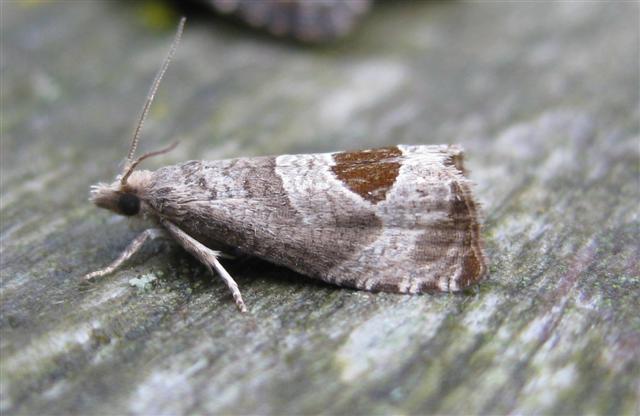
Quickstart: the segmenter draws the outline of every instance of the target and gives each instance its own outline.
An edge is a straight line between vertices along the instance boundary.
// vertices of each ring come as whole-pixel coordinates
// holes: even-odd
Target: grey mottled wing
[[[336,284],[363,289],[414,293],[429,290],[459,290],[481,279],[486,270],[480,239],[476,208],[470,189],[470,184],[463,174],[461,149],[455,146],[401,146],[382,149],[325,154],[287,155],[214,161],[192,161],[155,171],[146,198],[161,215],[171,220],[199,241],[216,248],[235,247],[312,277]]]

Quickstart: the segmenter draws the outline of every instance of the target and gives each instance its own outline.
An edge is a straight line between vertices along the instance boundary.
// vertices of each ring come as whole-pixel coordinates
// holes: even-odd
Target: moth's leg
[[[144,231],[136,237],[120,255],[119,257],[108,266],[100,270],[89,273],[83,277],[85,280],[89,280],[111,274],[127,260],[133,256],[144,244],[149,239],[153,240],[162,237],[166,237],[166,233],[161,228],[152,228]]]
[[[200,261],[206,265],[213,274],[212,268],[214,268],[226,284],[231,291],[236,304],[241,312],[246,312],[247,310],[242,298],[241,293],[236,282],[222,266],[217,259],[221,254],[219,251],[213,250],[207,247],[183,231],[178,227],[172,223],[166,220],[161,220],[162,225],[166,227],[169,232],[183,248],[196,257]]]

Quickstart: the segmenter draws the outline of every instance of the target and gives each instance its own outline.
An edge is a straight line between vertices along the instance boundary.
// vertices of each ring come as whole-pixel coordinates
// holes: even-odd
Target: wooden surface
[[[142,151],[156,149],[179,137],[182,144],[173,152],[147,164],[150,168],[186,160],[362,148],[399,143],[460,143],[467,148],[467,160],[485,216],[484,234],[491,278],[467,294],[410,296],[366,293],[327,286],[259,261],[226,264],[239,283],[251,313],[239,315],[225,286],[179,248],[166,243],[153,244],[118,273],[92,285],[81,285],[81,276],[110,262],[141,228],[87,203],[89,184],[112,179],[125,155],[134,123],[148,87],[168,47],[180,12],[160,3],[68,2],[1,3],[1,200],[0,269],[2,274],[0,411],[4,414],[415,414],[436,413],[455,414],[638,414],[640,410],[640,265],[639,8],[636,3],[592,2],[385,2],[375,5],[352,37],[330,45],[309,47],[274,39],[208,14],[197,16],[189,10],[185,36],[143,133]]]

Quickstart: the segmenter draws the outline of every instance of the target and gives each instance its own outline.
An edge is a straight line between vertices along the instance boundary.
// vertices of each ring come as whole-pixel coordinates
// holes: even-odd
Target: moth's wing
[[[337,223],[328,239],[339,249],[333,266],[322,274],[322,279],[335,283],[362,289],[398,292],[420,292],[433,289],[449,291],[460,290],[482,279],[486,271],[476,205],[471,192],[471,184],[465,176],[462,149],[457,146],[400,146],[364,151],[338,153],[324,156],[325,164],[309,162],[317,160],[318,155],[279,157],[278,164],[283,166],[280,175],[296,211],[313,220],[316,225]],[[313,197],[319,190],[326,202]]]
[[[316,278],[341,285],[363,289],[399,292],[419,292],[432,289],[459,290],[480,279],[485,270],[476,211],[468,182],[462,173],[462,151],[456,146],[399,146],[375,150],[326,154],[288,155],[209,162],[194,161],[155,171],[150,200],[161,213],[199,240],[213,245],[226,244]]]
[[[282,1],[278,0],[207,0],[218,11],[225,14],[232,14],[243,20],[254,27],[264,29],[275,35],[284,35],[293,37],[303,41],[325,41],[340,37],[350,32],[355,25],[368,9],[370,4],[370,0],[315,0],[311,1],[297,0]]]

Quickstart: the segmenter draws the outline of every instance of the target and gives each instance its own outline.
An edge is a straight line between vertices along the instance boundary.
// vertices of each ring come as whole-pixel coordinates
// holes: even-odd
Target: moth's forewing
[[[340,285],[362,289],[414,293],[429,290],[459,290],[481,279],[486,269],[483,255],[476,209],[469,182],[463,174],[462,150],[455,146],[401,146],[381,149],[327,154],[288,155],[215,161],[190,161],[181,165],[165,167],[155,172],[148,190],[148,201],[159,213],[202,242],[214,248],[236,247],[245,252],[285,266],[309,276]]]

